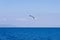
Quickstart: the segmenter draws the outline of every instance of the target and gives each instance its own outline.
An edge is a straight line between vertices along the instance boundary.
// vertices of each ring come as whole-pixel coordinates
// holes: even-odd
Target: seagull
[[[31,18],[35,19],[35,17],[31,15],[28,16],[33,17]]]

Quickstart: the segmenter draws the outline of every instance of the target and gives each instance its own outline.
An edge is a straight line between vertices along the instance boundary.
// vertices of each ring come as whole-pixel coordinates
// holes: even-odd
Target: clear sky
[[[21,26],[19,27],[24,26],[24,27],[27,26],[60,26],[60,0],[0,0],[0,25],[12,25]],[[29,16],[30,14],[34,16],[36,19],[34,20],[30,17]]]

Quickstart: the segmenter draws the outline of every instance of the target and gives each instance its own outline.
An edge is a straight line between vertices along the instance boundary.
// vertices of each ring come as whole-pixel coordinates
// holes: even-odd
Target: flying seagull
[[[31,15],[28,16],[33,17],[31,18],[35,19],[35,17]]]

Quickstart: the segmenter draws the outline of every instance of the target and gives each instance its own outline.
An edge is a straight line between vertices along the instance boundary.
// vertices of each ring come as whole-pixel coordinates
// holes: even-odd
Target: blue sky
[[[59,20],[60,14],[60,0],[0,0],[0,20],[1,18],[0,23],[2,25],[6,25],[4,24],[8,25],[6,24],[10,25],[23,26],[60,26],[60,18]],[[36,17],[36,19],[34,20],[28,16],[30,15],[30,14]]]

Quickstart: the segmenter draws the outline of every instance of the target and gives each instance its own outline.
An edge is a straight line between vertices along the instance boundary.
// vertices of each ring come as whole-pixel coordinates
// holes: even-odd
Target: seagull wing
[[[33,17],[31,18],[35,19],[35,17],[31,15],[28,16]]]

